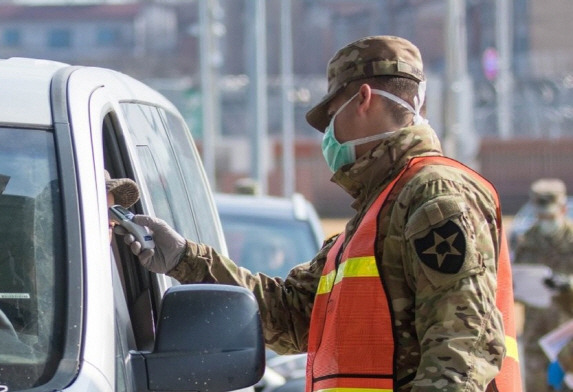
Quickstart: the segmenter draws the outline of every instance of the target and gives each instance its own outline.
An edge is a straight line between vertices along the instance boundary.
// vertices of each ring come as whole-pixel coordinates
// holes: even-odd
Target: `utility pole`
[[[445,130],[444,135],[444,150],[446,154],[459,160],[471,166],[475,164],[474,160],[477,147],[476,137],[474,128],[473,105],[473,86],[467,70],[466,2],[458,0],[448,0],[446,18],[446,77],[444,115]]]
[[[498,67],[498,72],[496,82],[495,81],[497,96],[497,116],[498,130],[500,138],[506,140],[511,138],[513,132],[512,111],[512,98],[513,80],[511,67],[513,35],[512,37],[513,24],[512,9],[513,1],[509,0],[496,0],[496,38],[498,50],[498,57],[497,61]]]
[[[294,116],[294,106],[293,108],[294,97],[292,63],[293,63],[292,42],[292,17],[291,0],[281,0],[281,69],[282,91],[282,127],[283,179],[283,194],[286,198],[292,196],[295,190],[295,171],[294,158],[295,154],[294,141],[295,137]]]
[[[251,23],[247,23],[247,38],[249,42],[247,56],[249,60],[247,67],[247,71],[249,78],[249,113],[255,116],[254,127],[252,127],[251,142],[251,175],[257,182],[261,194],[268,194],[268,172],[267,149],[268,145],[267,136],[268,132],[267,97],[266,31],[265,0],[246,1],[247,15],[254,15],[254,19]]]
[[[220,133],[219,98],[219,93],[217,83],[217,57],[219,54],[215,41],[215,35],[213,29],[215,23],[214,12],[219,12],[213,8],[217,7],[216,0],[200,0],[198,4],[199,8],[200,40],[200,65],[201,83],[203,142],[203,157],[206,174],[212,188],[216,190],[216,146],[217,138]]]

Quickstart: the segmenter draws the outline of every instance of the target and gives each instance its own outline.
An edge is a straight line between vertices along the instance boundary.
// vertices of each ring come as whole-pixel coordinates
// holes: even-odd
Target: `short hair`
[[[395,95],[404,100],[414,107],[414,98],[418,93],[418,82],[412,79],[404,77],[383,75],[369,78],[360,79],[350,82],[342,93],[349,98],[358,91],[359,87],[363,84],[367,84],[372,88],[383,90]],[[401,124],[405,122],[408,115],[411,114],[406,108],[399,104],[389,100],[393,105],[390,106],[390,112],[394,121]],[[425,117],[426,109],[426,101],[424,101],[420,114]]]

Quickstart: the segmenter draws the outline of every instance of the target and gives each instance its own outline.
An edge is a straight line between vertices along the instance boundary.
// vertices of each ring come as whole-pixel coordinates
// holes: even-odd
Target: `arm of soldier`
[[[257,298],[263,322],[264,335],[267,345],[279,353],[296,353],[306,351],[309,324],[313,300],[325,260],[327,252],[334,242],[334,237],[327,241],[322,250],[312,262],[302,264],[293,269],[285,281],[279,278],[272,278],[262,274],[254,274],[245,268],[241,268],[209,246],[186,240],[164,221],[158,218],[144,215],[135,215],[134,222],[147,228],[154,237],[155,248],[144,250],[134,236],[123,230],[117,233],[124,236],[124,241],[137,256],[144,267],[156,273],[164,273],[183,283],[216,283],[242,286],[252,291]]]
[[[264,329],[264,335],[267,346],[280,354],[289,354],[305,352],[307,347],[308,333],[313,300],[325,260],[326,251],[331,247],[330,241],[311,262],[301,264],[292,269],[286,279],[272,278],[260,273],[255,274],[247,269],[238,266],[228,258],[218,253],[209,246],[188,241],[186,250],[179,263],[168,274],[182,283],[219,283],[245,287],[254,293],[258,302]]]
[[[415,324],[420,343],[421,357],[412,391],[424,391],[439,387],[443,391],[483,391],[499,371],[505,351],[502,317],[495,304],[496,290],[496,255],[497,240],[494,216],[496,210],[489,210],[484,214],[473,196],[466,196],[461,188],[457,192],[442,194],[424,203],[411,214],[406,228],[407,246],[405,250],[413,278],[413,289],[416,297]]]

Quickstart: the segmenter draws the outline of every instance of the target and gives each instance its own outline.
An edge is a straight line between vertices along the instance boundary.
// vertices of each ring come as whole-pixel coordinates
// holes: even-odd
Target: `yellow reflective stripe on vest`
[[[317,295],[322,294],[329,293],[334,285],[334,281],[336,277],[336,271],[334,270],[332,271],[326,275],[321,276],[317,290]]]
[[[506,353],[506,357],[508,357],[512,358],[517,362],[519,362],[518,347],[516,339],[510,336],[505,336]]]
[[[333,286],[338,283],[344,278],[353,277],[378,277],[379,275],[376,261],[374,256],[365,256],[363,257],[351,258],[340,264],[337,271],[332,271],[326,275],[321,276],[317,291],[317,295],[327,293],[331,291]]]
[[[314,391],[315,392],[392,392],[393,390],[394,389],[390,389],[382,388],[384,389],[364,388],[325,388],[327,389],[322,389]]]

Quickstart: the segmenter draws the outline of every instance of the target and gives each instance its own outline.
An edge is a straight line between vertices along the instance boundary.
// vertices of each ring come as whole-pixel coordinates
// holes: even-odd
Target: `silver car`
[[[212,195],[190,133],[177,109],[159,93],[126,75],[106,69],[74,66],[35,59],[0,60],[0,226],[0,391],[32,390],[37,391],[223,391],[247,387],[257,382],[264,372],[264,349],[260,319],[253,294],[243,288],[212,285],[179,285],[172,279],[146,271],[119,238],[110,242],[104,168],[114,177],[130,177],[140,185],[141,198],[132,211],[160,216],[189,239],[209,244],[224,254],[227,250]]]

